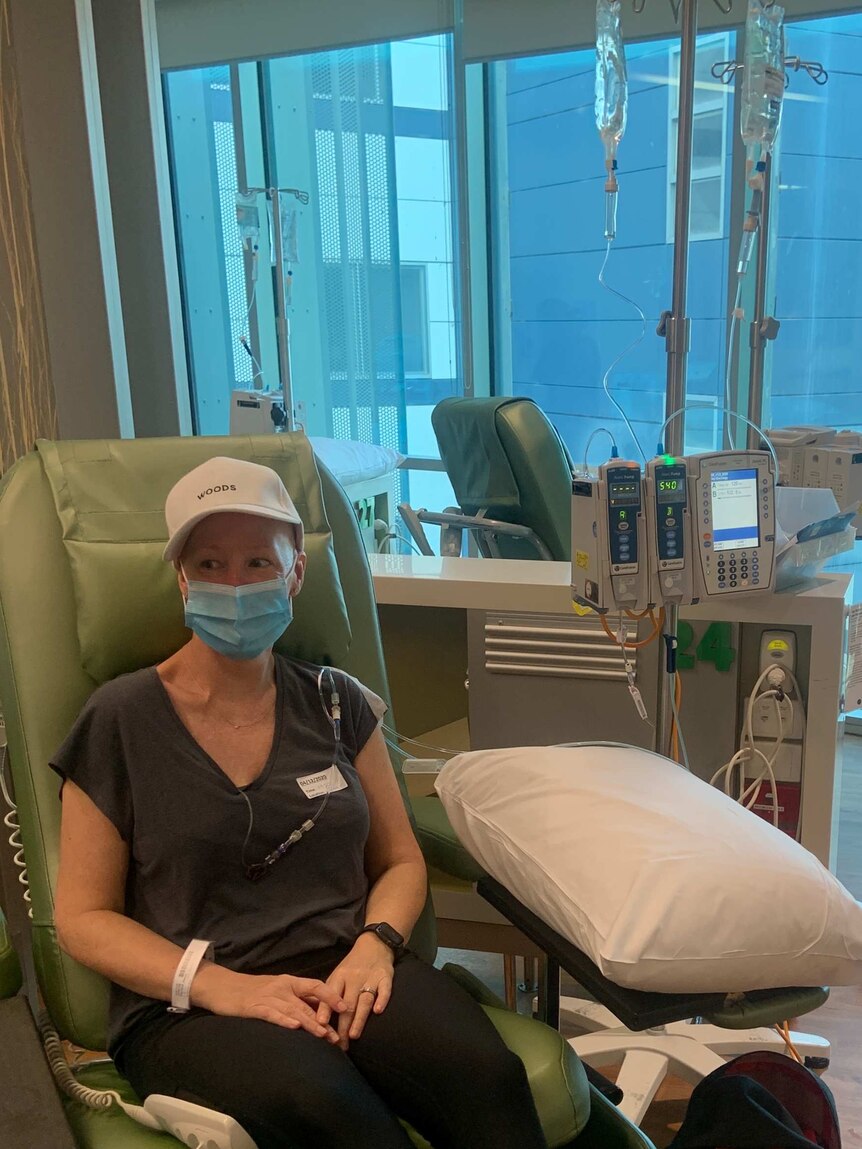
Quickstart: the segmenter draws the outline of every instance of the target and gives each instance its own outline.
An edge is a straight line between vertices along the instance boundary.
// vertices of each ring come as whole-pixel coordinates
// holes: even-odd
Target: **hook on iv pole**
[[[724,3],[719,0],[713,0],[716,6],[723,14],[728,15],[732,13],[733,5],[733,0],[728,0]],[[669,0],[670,6],[676,23],[679,23],[679,16],[681,5],[684,0]],[[633,0],[633,10],[636,15],[642,14],[645,8],[646,0]],[[764,7],[768,8],[773,6],[776,0],[760,0]]]

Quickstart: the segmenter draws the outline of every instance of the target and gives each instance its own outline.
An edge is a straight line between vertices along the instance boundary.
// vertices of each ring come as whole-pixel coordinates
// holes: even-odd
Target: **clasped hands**
[[[230,1001],[220,1001],[214,1012],[257,1018],[292,1029],[302,1029],[347,1051],[350,1041],[359,1038],[371,1013],[381,1014],[390,1000],[394,971],[394,956],[391,950],[373,934],[362,934],[345,957],[325,981],[289,975],[237,975]]]

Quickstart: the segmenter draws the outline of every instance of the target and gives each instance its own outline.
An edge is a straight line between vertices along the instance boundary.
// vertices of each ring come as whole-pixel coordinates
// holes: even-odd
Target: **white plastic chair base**
[[[670,1073],[693,1086],[731,1058],[754,1049],[787,1050],[784,1041],[776,1031],[767,1027],[732,1030],[705,1023],[677,1022],[641,1032],[627,1030],[610,1011],[598,1003],[571,997],[560,997],[561,1024],[586,1032],[569,1040],[570,1045],[584,1062],[597,1069],[622,1060],[622,1066],[616,1082],[625,1095],[618,1108],[634,1124],[639,1125],[666,1076]],[[818,1036],[793,1032],[791,1039],[802,1057],[829,1059],[831,1048],[827,1040]]]

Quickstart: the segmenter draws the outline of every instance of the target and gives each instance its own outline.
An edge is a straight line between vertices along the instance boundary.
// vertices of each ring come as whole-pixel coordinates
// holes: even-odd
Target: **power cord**
[[[725,793],[734,798],[734,770],[740,770],[735,799],[747,809],[751,809],[756,802],[762,786],[768,779],[772,796],[772,819],[775,826],[779,825],[779,808],[777,782],[774,769],[785,735],[781,703],[787,696],[785,687],[789,678],[797,698],[802,700],[799,684],[792,672],[778,666],[769,666],[760,674],[748,698],[739,749],[728,762],[717,771],[710,780],[710,785],[717,785],[723,776]],[[755,703],[763,698],[771,698],[775,707],[778,729],[777,737],[768,756],[754,744],[753,715]],[[762,765],[757,776],[746,786],[745,767],[748,763],[754,763],[755,758],[760,759]],[[764,683],[769,684],[769,689],[760,692]]]

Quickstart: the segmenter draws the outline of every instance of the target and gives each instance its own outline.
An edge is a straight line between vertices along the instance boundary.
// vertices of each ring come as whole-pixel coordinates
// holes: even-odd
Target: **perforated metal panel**
[[[319,261],[322,265],[322,345],[331,398],[331,434],[406,449],[406,414],[394,154],[394,132],[389,48],[386,44],[315,55],[308,73],[315,126],[315,172],[317,183],[313,199],[317,213]]]
[[[209,103],[213,136],[213,146],[221,241],[228,305],[234,376],[238,383],[251,384],[254,373],[252,362],[240,344],[239,337],[248,334],[248,306],[242,245],[236,222],[236,202],[237,182],[234,128],[232,120],[231,79],[229,66],[206,69],[211,98]]]

